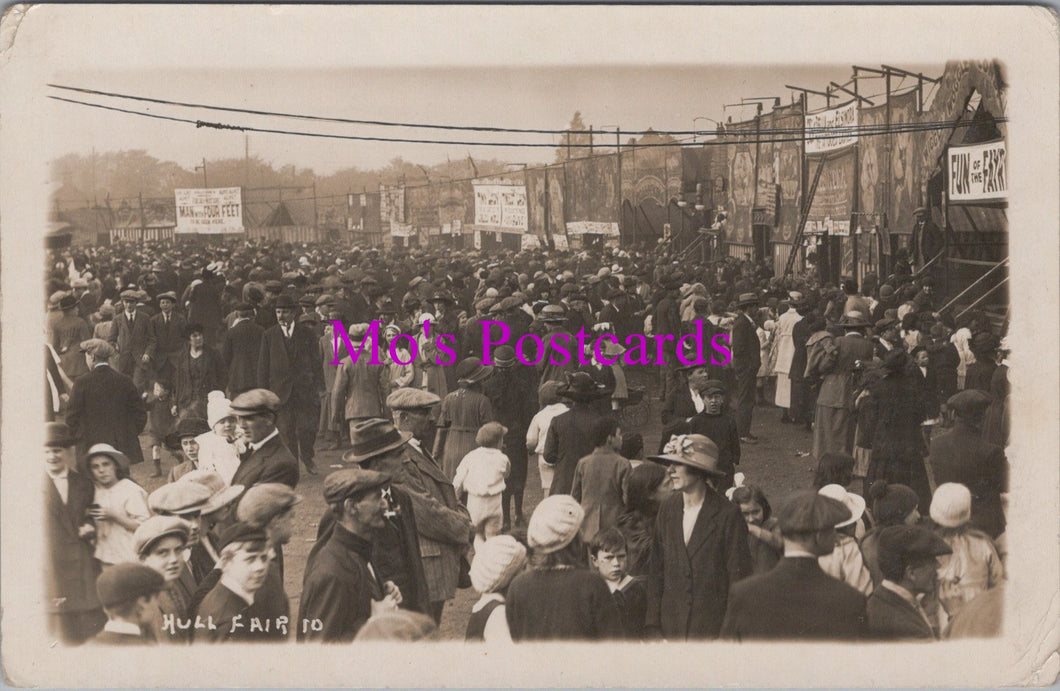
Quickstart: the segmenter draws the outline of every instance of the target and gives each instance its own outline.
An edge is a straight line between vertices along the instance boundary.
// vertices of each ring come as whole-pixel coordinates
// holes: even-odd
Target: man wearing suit
[[[777,514],[784,541],[784,556],[771,571],[755,575],[736,583],[730,592],[721,637],[740,641],[771,639],[854,641],[866,635],[865,597],[853,587],[826,574],[818,565],[818,557],[832,553],[836,540],[835,525],[849,519],[851,513],[841,502],[804,489],[794,494]]]
[[[682,323],[680,317],[679,294],[678,292],[684,277],[679,272],[660,279],[665,292],[655,308],[652,327],[656,338],[667,338],[662,348],[665,362],[663,376],[663,395],[664,399],[669,397],[670,392],[678,388],[677,367],[681,366],[677,356],[677,342],[683,334]]]
[[[545,463],[555,468],[550,494],[570,494],[578,461],[594,452],[595,446],[591,433],[601,416],[594,408],[592,402],[599,398],[611,395],[606,388],[597,384],[587,372],[576,372],[567,375],[567,384],[558,390],[558,396],[572,400],[571,409],[554,417],[546,437],[544,456]]]
[[[90,540],[96,532],[92,520],[88,515],[88,507],[93,502],[94,486],[88,478],[72,469],[74,439],[70,429],[64,423],[48,423],[46,428],[44,497],[47,552],[45,563],[45,595],[50,628],[66,644],[79,645],[101,630],[106,620],[95,587],[99,569]]]
[[[108,342],[118,353],[116,364],[117,371],[132,378],[138,390],[146,390],[147,380],[146,366],[151,360],[146,354],[151,330],[151,317],[145,312],[137,308],[138,292],[133,290],[126,290],[121,293],[122,310],[118,311],[113,320]]]
[[[842,338],[835,339],[835,347],[838,351],[831,366],[824,366],[820,369],[824,375],[817,401],[814,428],[813,454],[818,460],[826,453],[831,452],[849,455],[853,452],[855,424],[854,409],[854,372],[858,361],[870,362],[873,358],[875,349],[872,341],[865,337],[864,331],[871,326],[861,313],[853,311],[844,316],[837,324],[847,332]]]
[[[183,330],[187,322],[184,316],[175,312],[176,294],[172,292],[165,292],[158,295],[157,299],[161,312],[151,318],[148,342],[145,352],[156,375],[166,369],[175,372],[180,354],[186,343],[183,334]]]
[[[677,422],[686,422],[693,416],[703,411],[704,405],[702,394],[703,387],[710,378],[707,365],[696,365],[678,368],[687,373],[686,385],[676,387],[667,398],[663,405],[661,414],[664,427]],[[690,357],[695,358],[694,351]]]
[[[937,582],[938,556],[952,553],[952,549],[943,539],[921,526],[898,525],[885,528],[878,535],[878,563],[884,578],[879,587],[874,590],[867,603],[867,616],[869,631],[874,637],[891,640],[914,639],[936,639],[939,635],[920,602],[920,598],[935,591]]]
[[[139,391],[129,377],[113,370],[107,362],[114,353],[112,346],[100,339],[90,339],[80,344],[90,371],[74,383],[70,396],[66,420],[78,442],[78,454],[81,459],[91,446],[98,443],[109,444],[126,455],[133,465],[144,461],[138,436],[146,424],[147,412]]]
[[[279,398],[280,404],[276,419],[276,425],[284,442],[293,454],[303,463],[310,474],[315,474],[316,470],[313,460],[321,400],[325,392],[318,338],[306,324],[296,324],[298,306],[290,295],[280,295],[277,299],[275,309],[278,324],[266,329],[263,335],[258,364],[258,385],[275,393]]]
[[[258,365],[264,329],[253,320],[254,308],[250,303],[243,302],[235,305],[235,320],[225,334],[222,349],[222,357],[228,369],[228,378],[227,397],[231,400],[243,392],[257,387]]]
[[[283,483],[294,489],[299,479],[299,467],[298,462],[281,440],[275,423],[280,404],[278,396],[272,392],[264,389],[252,389],[241,394],[232,401],[232,410],[245,436],[247,448],[240,456],[240,464],[232,479],[232,485],[240,484],[248,489],[257,484],[272,482]]]
[[[756,293],[744,293],[739,296],[736,307],[741,311],[734,323],[731,337],[732,355],[732,367],[734,375],[733,410],[742,443],[757,443],[758,438],[751,433],[752,415],[756,397],[757,374],[761,363],[761,346],[757,333],[757,326],[752,316],[759,305],[759,299]]]

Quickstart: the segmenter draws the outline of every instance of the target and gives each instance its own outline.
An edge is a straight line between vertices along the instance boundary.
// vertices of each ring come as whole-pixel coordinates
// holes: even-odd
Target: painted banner
[[[859,140],[859,212],[883,214],[886,210],[886,191],[887,153],[885,136],[866,136]],[[883,129],[886,123],[886,106],[878,106],[873,108],[861,109],[859,116],[860,124],[867,128],[871,127]]]
[[[608,222],[578,221],[566,222],[566,235],[573,235],[596,234],[608,236],[619,236],[619,228],[618,223]]]
[[[893,132],[889,135],[890,162],[891,170],[890,176],[891,186],[888,220],[890,233],[911,234],[913,225],[913,211],[921,202],[920,180],[922,172],[918,164],[917,147],[924,139],[926,132],[907,131]],[[891,119],[892,127],[912,124],[918,120],[916,90],[891,97]]]
[[[824,167],[810,209],[805,232],[811,234],[850,235],[850,220],[853,210],[853,196],[855,181],[855,152],[851,151],[837,157],[825,160]],[[816,168],[817,161],[810,163]]]
[[[405,191],[404,187],[394,186],[380,186],[380,218],[383,223],[396,223],[400,224],[405,223]]]
[[[230,188],[175,189],[176,223],[175,233],[221,234],[244,232],[241,187]]]
[[[1006,148],[1004,139],[992,142],[958,147],[950,147],[947,151],[947,169],[949,201],[959,202],[994,201],[1007,199],[1008,193],[1007,179]]]
[[[391,237],[413,237],[417,235],[414,228],[411,224],[398,223],[390,223],[390,231]]]
[[[774,151],[773,159],[774,177],[780,188],[780,208],[777,214],[778,239],[788,243],[793,242],[799,220],[802,168],[802,156],[800,143],[795,141],[777,141],[772,144]],[[792,106],[789,113],[773,112],[772,128],[783,133],[800,127],[803,120],[802,114],[798,108]],[[781,140],[791,139],[787,134],[774,137]]]
[[[520,236],[520,248],[523,250],[539,248],[541,245],[539,236],[527,233]]]
[[[805,149],[807,154],[825,153],[839,150],[857,143],[858,110],[856,100],[845,105],[805,116]]]
[[[527,228],[527,202],[525,185],[474,185],[475,199],[475,225],[492,227],[512,231],[525,232]]]

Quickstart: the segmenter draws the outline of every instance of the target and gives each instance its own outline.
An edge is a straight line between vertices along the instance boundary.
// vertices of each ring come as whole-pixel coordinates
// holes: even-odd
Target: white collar
[[[69,472],[70,472],[68,467],[65,467],[58,475],[54,475],[46,471],[46,475],[54,481],[59,480],[64,480],[68,479]]]
[[[248,592],[229,578],[223,573],[220,578],[220,583],[242,599],[247,602],[248,605],[254,605],[254,594]]]
[[[623,577],[623,579],[616,583],[610,580],[605,580],[611,593],[613,593],[621,589],[634,580],[631,575],[628,574]]]
[[[505,604],[505,599],[501,594],[494,592],[487,593],[484,593],[481,597],[473,606],[471,611],[474,613],[481,610],[490,602],[496,601],[501,604]]]
[[[881,583],[882,587],[897,594],[910,604],[917,608],[920,608],[919,600],[920,596],[915,595],[910,591],[902,586],[888,579],[883,579]]]
[[[264,445],[274,437],[278,436],[278,428],[274,428],[272,432],[259,442],[253,443],[248,443],[247,448],[252,451],[256,451],[263,447]]]
[[[785,547],[784,552],[784,558],[797,557],[807,557],[811,558],[816,559],[817,557],[811,553],[802,549]]]
[[[138,625],[127,621],[115,619],[109,619],[104,626],[102,630],[112,633],[124,635],[142,636],[142,631]]]

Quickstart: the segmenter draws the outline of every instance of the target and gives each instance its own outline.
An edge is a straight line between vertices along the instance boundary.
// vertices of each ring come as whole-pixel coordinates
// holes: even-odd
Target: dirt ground
[[[753,421],[753,433],[761,439],[757,445],[743,445],[741,463],[738,470],[763,489],[774,507],[795,489],[810,487],[815,463],[809,452],[812,446],[811,433],[799,426],[780,423],[781,411],[773,406],[756,406]],[[286,590],[290,598],[292,615],[297,616],[305,561],[314,542],[319,520],[325,509],[322,493],[323,478],[330,472],[342,468],[341,451],[317,451],[318,475],[309,475],[303,472],[297,490],[304,499],[295,509],[295,534],[284,552]],[[659,413],[660,405],[655,392],[658,388],[658,372],[654,367],[636,368],[628,374],[631,386],[644,386],[649,392],[647,399],[628,419],[645,422],[625,431],[642,433],[647,453],[653,453],[657,447],[661,428]],[[455,640],[463,639],[472,606],[479,597],[473,589],[458,590],[456,597],[447,603],[437,638]],[[524,508],[528,518],[543,496],[535,466],[529,469]],[[151,465],[148,461],[133,468],[132,477],[150,492],[163,484],[163,479],[150,478]],[[163,472],[167,472],[177,462],[164,451]],[[150,448],[145,448],[145,458],[150,458]]]

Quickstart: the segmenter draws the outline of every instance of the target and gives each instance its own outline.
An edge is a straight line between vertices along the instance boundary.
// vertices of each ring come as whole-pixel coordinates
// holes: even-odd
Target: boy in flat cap
[[[938,556],[953,553],[944,540],[925,527],[899,525],[885,528],[878,535],[878,563],[883,576],[881,584],[868,599],[866,612],[870,634],[874,637],[893,640],[904,639],[938,639],[938,634],[935,625],[919,601],[924,596],[936,591]]]
[[[289,619],[285,596],[282,608],[271,607],[261,601],[264,587],[268,579],[273,552],[265,529],[248,523],[235,523],[224,531],[220,538],[220,556],[218,564],[221,573],[219,581],[206,596],[198,607],[197,614],[208,626],[194,630],[194,640],[214,643],[225,642],[251,642],[285,639],[289,628]]]
[[[281,438],[276,423],[280,402],[279,396],[268,390],[259,388],[244,392],[233,400],[231,407],[246,440],[246,450],[240,454],[240,464],[232,479],[232,484],[241,484],[248,488],[264,482],[280,482],[294,489],[299,479],[299,463]]]
[[[97,578],[96,589],[108,619],[101,632],[91,639],[90,644],[115,645],[147,645],[154,644],[153,640],[145,636],[142,629],[150,620],[150,612],[157,607],[157,599],[165,583],[163,577],[154,569],[135,563],[121,563],[111,567]]]
[[[298,639],[302,641],[351,642],[358,631],[371,616],[397,608],[401,601],[401,592],[392,582],[380,583],[370,562],[373,533],[386,527],[384,514],[387,504],[380,490],[391,480],[387,474],[357,468],[337,471],[327,476],[324,482],[324,497],[335,516],[335,524],[326,544],[308,560],[305,571],[299,616],[295,623]]]
[[[865,636],[865,597],[854,588],[827,575],[818,565],[818,557],[831,553],[835,546],[835,525],[849,518],[851,513],[841,502],[808,489],[794,494],[777,514],[784,540],[784,557],[771,571],[753,576],[736,583],[729,594],[727,610],[721,632],[721,637],[739,640],[774,639],[857,640]]]

